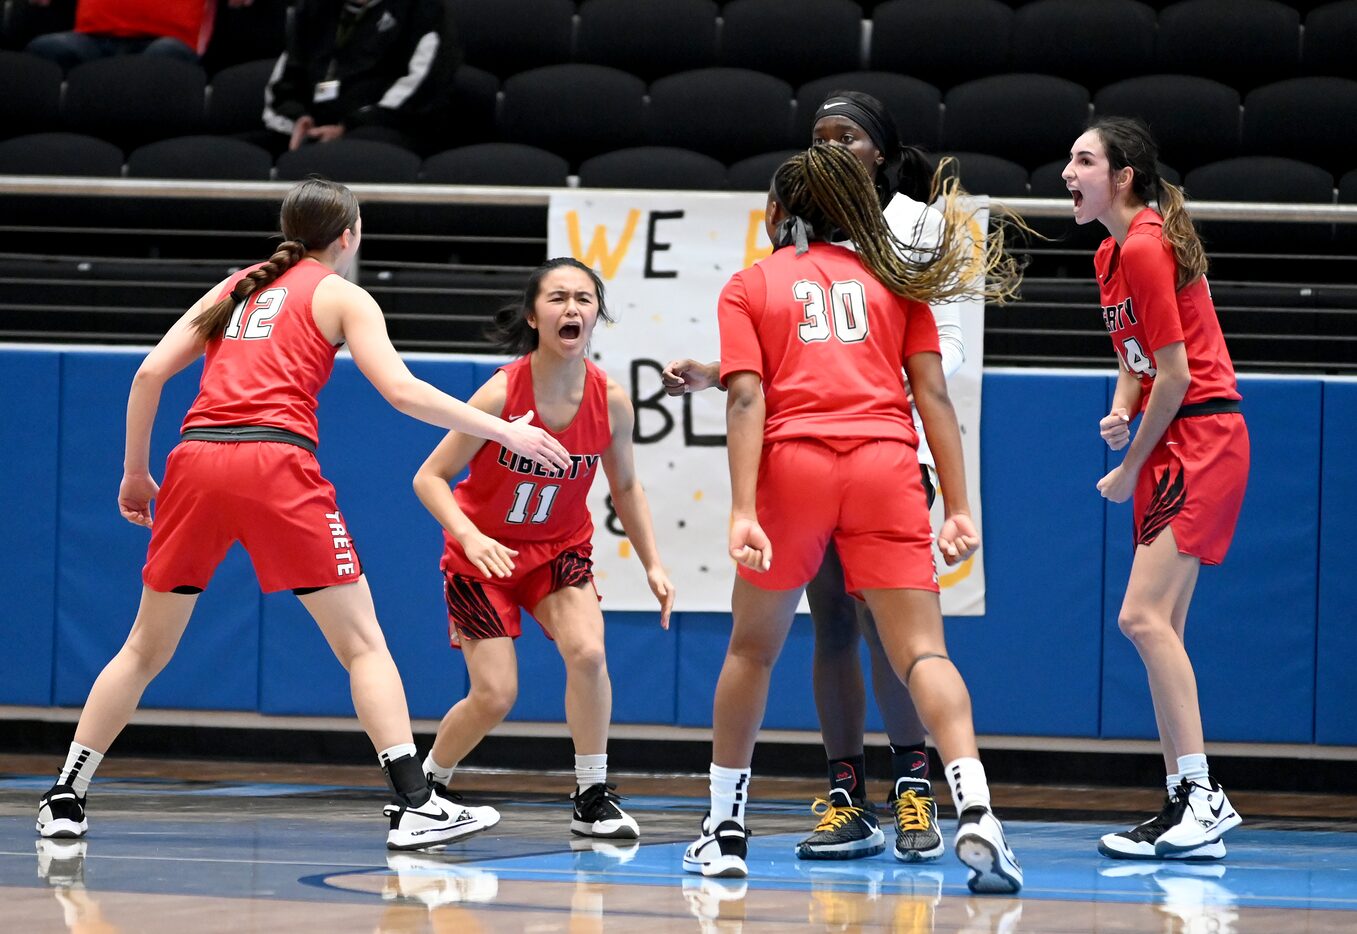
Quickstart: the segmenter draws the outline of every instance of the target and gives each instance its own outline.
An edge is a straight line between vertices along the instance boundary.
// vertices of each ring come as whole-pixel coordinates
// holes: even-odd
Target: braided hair
[[[790,158],[774,173],[773,196],[789,215],[778,227],[775,248],[795,242],[800,253],[809,239],[825,239],[831,231],[842,231],[850,238],[868,271],[892,292],[906,298],[932,304],[974,293],[998,302],[1013,297],[1021,280],[1021,271],[1011,256],[1004,252],[1002,231],[986,239],[983,254],[976,256],[978,247],[971,230],[974,213],[962,207],[955,179],[940,182],[944,228],[937,245],[929,249],[903,244],[891,231],[881,213],[876,193],[863,166],[851,152],[840,146],[817,146]]]
[[[326,249],[346,230],[352,230],[359,219],[358,200],[346,186],[318,177],[312,177],[293,187],[284,198],[280,214],[280,224],[284,239],[266,262],[240,279],[228,294],[197,315],[192,322],[193,327],[206,342],[216,339],[222,335],[236,307],[258,291],[267,287],[310,253]]]

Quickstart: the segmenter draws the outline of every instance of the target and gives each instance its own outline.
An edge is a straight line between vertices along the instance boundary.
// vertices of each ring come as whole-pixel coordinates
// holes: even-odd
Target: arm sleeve
[[[907,359],[914,354],[922,352],[941,353],[938,329],[934,321],[933,315],[928,306],[922,303],[901,298],[899,300],[906,318],[906,326],[902,358]]]
[[[1132,303],[1132,312],[1141,324],[1152,352],[1170,344],[1183,341],[1184,337],[1176,298],[1176,266],[1170,249],[1158,237],[1142,234],[1128,236],[1122,247],[1120,260],[1124,279],[1128,286]]]
[[[454,74],[461,61],[462,54],[450,9],[442,0],[426,0],[415,19],[409,25],[409,40],[401,44],[403,62],[391,66],[394,79],[381,95],[375,106],[361,108],[345,122],[356,126],[365,123],[401,123],[434,110],[450,96]]]
[[[720,378],[723,386],[730,374],[742,371],[750,371],[764,377],[763,358],[746,283],[747,271],[741,271],[733,276],[723,289],[718,301],[718,318],[720,334]]]
[[[965,344],[961,322],[960,307],[961,303],[955,301],[938,304],[930,307],[935,325],[942,358],[941,362],[944,379],[949,379],[960,369],[965,359]]]

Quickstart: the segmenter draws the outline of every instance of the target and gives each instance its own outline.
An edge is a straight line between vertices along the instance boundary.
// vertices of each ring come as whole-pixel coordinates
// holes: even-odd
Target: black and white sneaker
[[[1103,835],[1098,844],[1098,850],[1104,856],[1115,859],[1146,860],[1160,860],[1168,858],[1191,861],[1221,860],[1227,853],[1223,840],[1218,840],[1185,850],[1161,854],[1157,852],[1156,845],[1166,831],[1182,822],[1187,805],[1186,799],[1178,793],[1179,789],[1175,788],[1174,792],[1167,794],[1162,808],[1159,814],[1127,831],[1116,832]]]
[[[1184,779],[1175,790],[1176,797],[1184,804],[1176,822],[1164,830],[1155,843],[1156,853],[1162,857],[1170,857],[1175,854],[1196,850],[1203,846],[1219,842],[1222,835],[1243,821],[1230,802],[1220,785],[1208,777],[1205,784]]]
[[[433,792],[423,805],[415,807],[404,801],[394,801],[383,809],[383,813],[391,819],[386,846],[392,850],[423,849],[447,843],[488,828],[499,822],[500,814],[492,807],[469,807],[451,802]]]
[[[40,798],[36,829],[43,838],[83,838],[88,829],[85,811],[86,798],[78,795],[70,785],[56,784]]]
[[[945,847],[938,825],[938,808],[936,800],[931,794],[931,786],[928,780],[902,777],[897,780],[889,805],[893,813],[896,832],[894,851],[895,858],[905,862],[918,862],[936,859],[944,853]]]
[[[617,839],[637,839],[640,833],[635,820],[617,805],[621,798],[615,792],[615,785],[598,783],[570,795],[575,809],[570,827],[572,833],[582,836]]]
[[[976,806],[968,808],[961,813],[954,846],[958,858],[972,870],[968,885],[972,892],[980,894],[1012,894],[1020,890],[1024,882],[1021,867],[1006,841],[1001,824],[988,808]]]
[[[686,848],[683,859],[683,867],[687,872],[698,873],[706,877],[731,878],[745,878],[748,874],[746,862],[748,831],[735,820],[727,820],[718,825],[713,832],[710,828],[710,815],[705,815],[702,821],[700,837]]]
[[[885,847],[885,839],[876,817],[867,808],[855,805],[849,793],[841,788],[832,788],[827,798],[817,798],[810,809],[820,820],[812,833],[797,844],[795,852],[798,858],[805,860],[845,860],[869,857],[881,853]]]

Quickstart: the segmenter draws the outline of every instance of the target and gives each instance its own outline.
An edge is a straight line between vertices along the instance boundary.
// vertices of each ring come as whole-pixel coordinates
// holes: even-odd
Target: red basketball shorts
[[[487,579],[478,573],[462,573],[468,570],[464,556],[459,553],[454,560],[444,560],[445,595],[448,615],[450,645],[460,649],[462,641],[502,637],[517,638],[521,635],[522,607],[531,611],[549,594],[569,586],[593,585],[592,544],[586,541],[563,548],[558,544],[549,546],[536,543],[503,543],[518,551],[513,576],[507,579]]]
[[[761,573],[738,567],[739,576],[765,590],[783,590],[802,587],[811,580],[821,565],[828,542],[833,539],[843,567],[846,591],[856,596],[869,589],[915,589],[937,591],[928,507],[922,485],[912,480],[920,474],[915,448],[899,440],[868,440],[842,451],[814,439],[791,439],[769,443],[763,450],[757,489],[757,514],[760,525],[769,536],[773,549],[771,569]]]
[[[1136,545],[1150,545],[1166,527],[1171,526],[1179,553],[1198,557],[1203,564],[1214,565],[1222,562],[1232,540],[1246,488],[1250,457],[1249,437],[1242,413],[1227,413],[1180,418],[1172,422],[1140,471],[1133,499]]]
[[[156,506],[143,583],[154,591],[167,592],[179,587],[205,588],[230,546],[238,540],[246,548],[264,592],[300,588],[317,588],[356,581],[363,569],[337,505],[334,488],[321,474],[315,455],[299,446],[278,442],[183,441],[170,453]]]

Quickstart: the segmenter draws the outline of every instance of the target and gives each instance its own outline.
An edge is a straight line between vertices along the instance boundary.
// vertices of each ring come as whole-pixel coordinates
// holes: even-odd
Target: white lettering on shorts
[[[335,554],[337,576],[356,576],[357,563],[352,548],[352,544],[340,513],[336,511],[332,513],[327,513],[326,518],[330,520],[329,529]]]

